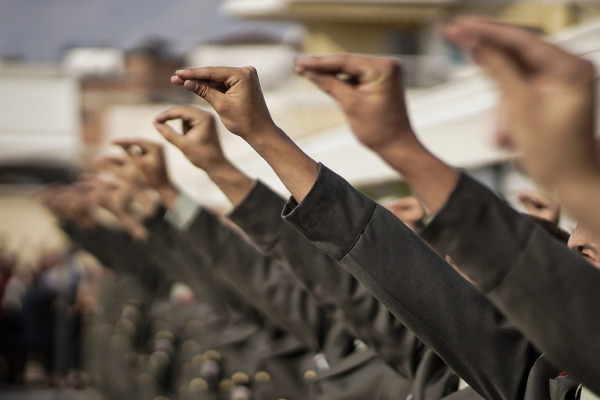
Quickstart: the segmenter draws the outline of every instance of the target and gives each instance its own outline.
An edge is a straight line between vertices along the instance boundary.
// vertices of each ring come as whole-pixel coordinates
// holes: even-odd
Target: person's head
[[[591,230],[587,228],[583,223],[579,223],[571,235],[568,242],[568,247],[573,250],[579,253],[591,264],[600,270],[600,237]]]

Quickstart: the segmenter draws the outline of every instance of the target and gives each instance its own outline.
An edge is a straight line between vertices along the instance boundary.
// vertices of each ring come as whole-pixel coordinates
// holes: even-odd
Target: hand
[[[538,218],[546,220],[556,224],[558,223],[560,215],[560,206],[558,202],[554,202],[535,192],[529,191],[522,191],[516,194],[518,198],[525,208],[528,214]]]
[[[295,72],[310,79],[316,86],[337,100],[347,117],[352,130],[361,143],[379,153],[393,143],[404,142],[404,145],[418,143],[411,128],[406,108],[402,78],[402,68],[400,62],[394,59],[375,58],[355,55],[331,55],[318,57],[299,57],[296,61]]]
[[[142,139],[122,139],[112,142],[115,144],[121,146],[132,159],[134,163],[144,176],[148,184],[154,188],[161,196],[167,207],[172,207],[179,194],[178,190],[169,178],[167,172],[163,148],[162,144]]]
[[[165,111],[156,117],[154,124],[163,137],[181,150],[186,157],[196,166],[204,170],[209,170],[214,166],[221,165],[227,161],[222,150],[215,125],[214,117],[208,112],[193,107],[185,106],[176,106]],[[179,134],[165,122],[175,119],[181,119],[182,123],[182,134]]]
[[[97,170],[110,172],[118,178],[127,182],[133,186],[139,188],[147,185],[145,178],[140,169],[136,166],[131,158],[120,156],[103,156],[94,161],[94,166]]]
[[[176,75],[170,78],[173,84],[180,85],[204,98],[214,109],[227,129],[233,133],[245,139],[252,139],[266,132],[272,132],[276,129],[268,110],[260,86],[256,70],[252,67],[237,68],[221,67],[205,67],[175,71]]]
[[[517,148],[523,152],[523,161],[526,168],[544,183],[551,184],[561,180],[586,178],[590,175],[598,175],[600,169],[593,150],[594,116],[595,101],[594,90],[595,71],[592,63],[567,53],[523,30],[475,17],[459,17],[444,26],[443,33],[446,39],[470,53],[476,62],[484,68],[497,83],[501,92],[501,106],[505,119],[506,129]]]
[[[384,204],[384,206],[413,231],[417,229],[422,222],[426,214],[424,207],[418,199],[412,195],[408,197],[404,197]]]

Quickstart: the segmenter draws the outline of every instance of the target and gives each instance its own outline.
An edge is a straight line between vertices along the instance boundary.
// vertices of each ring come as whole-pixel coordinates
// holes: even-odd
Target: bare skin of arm
[[[144,176],[148,184],[156,190],[159,194],[168,208],[172,208],[180,193],[178,189],[170,179],[167,173],[162,144],[142,139],[124,139],[115,141],[114,144],[121,146],[131,158],[134,163]]]
[[[413,192],[422,202],[429,214],[437,214],[456,184],[459,173],[432,154],[420,143],[411,126],[405,104],[401,65],[397,60],[353,55],[332,55],[320,57],[301,57],[296,60],[295,72],[310,79],[316,86],[336,99],[345,113],[354,134],[361,143],[376,153],[393,168],[401,174]],[[351,79],[339,79],[340,75]]]
[[[177,71],[171,79],[172,84],[183,85],[189,90],[204,98],[213,107],[228,130],[244,139],[266,160],[297,201],[302,201],[315,182],[318,172],[318,164],[307,155],[280,129],[274,123],[266,106],[255,69],[250,67],[243,68],[208,67]]]
[[[239,205],[244,199],[253,187],[253,180],[246,175],[228,160],[223,153],[218,136],[213,115],[208,112],[190,106],[175,106],[158,115],[155,119],[155,126],[164,138],[181,150],[184,155],[197,167],[205,171],[209,177],[222,191],[234,206]],[[171,120],[182,120],[182,131],[180,134],[165,122]]]
[[[594,138],[596,101],[595,96],[595,68],[591,62],[572,55],[520,29],[474,17],[460,17],[448,24],[442,31],[446,39],[468,52],[479,65],[485,69],[498,85],[501,93],[501,107],[505,115],[506,127],[512,141],[523,154],[523,162],[528,171],[544,185],[554,190],[563,204],[581,220],[589,221],[591,227],[600,233],[600,213],[597,206],[597,200],[600,196],[600,164],[598,160]]]

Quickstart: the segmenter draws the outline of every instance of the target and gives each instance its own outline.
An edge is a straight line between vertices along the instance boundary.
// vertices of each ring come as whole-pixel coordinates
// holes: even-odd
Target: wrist
[[[167,208],[172,208],[172,207],[179,196],[179,191],[171,182],[162,186],[156,188],[156,189],[164,203]]]
[[[403,170],[411,168],[415,160],[422,159],[425,154],[430,154],[428,150],[419,142],[412,130],[394,134],[392,139],[380,142],[376,144],[367,146],[388,163],[392,164],[397,169]]]
[[[218,175],[230,170],[233,166],[229,160],[224,157],[219,158],[215,158],[214,160],[209,160],[203,159],[203,162],[199,163],[194,163],[197,167],[205,171],[209,177],[212,175]]]
[[[243,139],[255,149],[263,148],[268,147],[272,144],[278,140],[282,138],[287,138],[287,136],[279,127],[274,124],[268,124],[256,130],[250,134],[243,137]]]

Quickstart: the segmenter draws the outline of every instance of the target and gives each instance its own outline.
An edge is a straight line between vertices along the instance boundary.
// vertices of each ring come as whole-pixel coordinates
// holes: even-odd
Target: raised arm
[[[449,254],[463,271],[467,273],[535,344],[551,356],[553,360],[590,385],[597,370],[594,336],[587,333],[598,331],[594,318],[586,317],[581,310],[594,303],[600,283],[592,270],[577,255],[568,253],[513,210],[470,181],[414,145],[414,151],[406,153],[401,150],[388,152],[386,146],[378,148],[369,140],[362,139],[362,135],[370,138],[387,128],[378,120],[356,112],[361,106],[349,107],[346,100],[351,94],[331,89],[344,84],[358,91],[361,79],[335,80],[320,66],[324,59],[309,58],[298,60],[298,72],[307,76],[339,101],[350,120],[357,119],[363,122],[351,124],[358,137],[403,175],[413,190],[432,214],[436,214],[432,227],[426,230],[425,238],[444,254]],[[565,178],[565,184],[577,184],[582,181],[575,176],[580,172],[583,177],[589,177],[594,168],[593,144],[589,141],[590,107],[594,104],[590,82],[590,65],[563,52],[518,29],[471,18],[455,20],[446,33],[447,37],[470,50],[483,65],[497,74],[503,91],[515,84],[517,91],[510,96],[523,96],[504,105],[505,113],[516,113],[507,128],[514,136],[525,157],[529,169],[539,177],[553,180],[551,170],[565,162],[565,169],[556,176],[561,182],[566,175],[574,177],[572,181]],[[536,67],[526,72],[505,59],[511,46],[524,47],[529,55],[513,55],[527,64],[529,58],[539,56],[552,72],[538,74]],[[571,142],[556,146],[556,139],[575,129]],[[382,89],[376,93],[392,102],[398,97]],[[377,96],[362,96],[364,103],[372,105]],[[448,204],[453,196],[458,197],[460,206]],[[565,195],[579,197],[582,193],[574,189]],[[570,298],[569,306],[561,305],[560,298]],[[565,341],[579,344],[572,347],[564,346]],[[540,257],[543,248],[548,252],[548,257]],[[338,71],[348,74],[353,70],[346,68]],[[536,147],[536,139],[553,143],[541,143]],[[379,102],[379,107],[386,109],[386,102]],[[571,315],[570,323],[565,320],[565,315]],[[487,239],[492,233],[498,240]],[[576,280],[582,285],[574,290]],[[347,62],[360,60],[346,57]],[[595,199],[591,195],[581,199]]]
[[[215,124],[214,116],[208,112],[190,106],[175,106],[158,115],[155,119],[155,126],[162,136],[182,151],[192,164],[206,172],[209,177],[223,192],[234,206],[238,204],[245,198],[252,188],[253,180],[247,176],[227,159],[222,151]],[[182,120],[182,132],[178,133],[165,122],[171,120]]]
[[[544,184],[557,192],[562,203],[575,214],[578,219],[588,221],[596,231],[600,233],[600,212],[596,204],[600,196],[600,165],[596,150],[597,146],[594,138],[596,111],[596,72],[593,63],[568,53],[557,47],[543,41],[524,30],[474,17],[461,17],[450,21],[443,30],[446,39],[467,51],[479,65],[486,70],[499,87],[507,132],[517,147],[523,154],[522,160],[529,172]]]
[[[428,212],[433,215],[441,208],[458,180],[458,173],[433,155],[419,142],[411,126],[406,108],[402,78],[402,67],[398,60],[342,54],[322,57],[301,57],[296,60],[295,73],[306,77],[322,90],[332,96],[339,104],[347,118],[353,133],[361,143],[376,153],[393,168],[401,174],[413,192],[422,202]]]
[[[295,198],[301,199],[307,194],[315,180],[318,172],[318,164],[305,154],[272,120],[262,94],[256,70],[252,67],[240,68],[214,67],[179,70],[171,79],[172,84],[180,85],[204,98],[213,107],[228,130],[244,139],[266,160]]]
[[[307,198],[311,197],[308,214],[295,213],[302,220],[293,222],[315,245],[340,262],[404,323],[429,345],[470,384],[487,398],[513,398],[524,394],[524,380],[535,360],[535,353],[514,328],[506,326],[496,310],[449,266],[396,218],[370,201],[333,178],[300,150],[275,127],[263,107],[252,114],[252,106],[264,107],[255,72],[229,68],[201,68],[191,70],[179,71],[172,81],[198,93],[213,105],[228,129],[244,138],[267,160],[294,197],[290,209],[300,200],[303,205]],[[239,123],[236,119],[245,120],[249,115],[264,117],[262,123]],[[471,329],[475,320],[479,329]],[[263,130],[252,131],[253,126]],[[435,295],[422,294],[434,291]]]
[[[405,376],[412,378],[421,359],[420,353],[424,350],[422,343],[395,318],[359,283],[335,261],[308,242],[299,232],[281,219],[281,213],[285,200],[260,182],[255,183],[226,158],[221,148],[211,113],[187,106],[178,106],[158,115],[157,126],[162,135],[179,148],[193,164],[204,170],[231,201],[235,207],[230,217],[266,253],[285,265],[320,302],[328,307],[340,309],[346,323],[358,337],[372,347],[387,362]],[[183,133],[179,134],[163,121],[181,118],[183,122]]]

